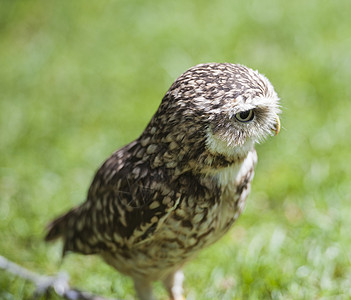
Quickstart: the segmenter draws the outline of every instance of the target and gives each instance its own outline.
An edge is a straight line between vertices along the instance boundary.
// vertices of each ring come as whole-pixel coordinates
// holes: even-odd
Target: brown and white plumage
[[[64,241],[64,252],[71,251],[86,254],[98,254],[119,271],[133,278],[138,296],[143,300],[153,299],[151,285],[152,281],[163,280],[172,299],[182,299],[182,265],[204,247],[216,241],[225,234],[243,210],[253,176],[257,157],[254,144],[274,132],[279,133],[279,111],[278,98],[269,80],[256,71],[241,65],[209,63],[198,65],[188,70],[173,83],[152,119],[139,138],[112,154],[97,172],[90,187],[86,202],[53,221],[49,226],[46,241],[62,237]]]

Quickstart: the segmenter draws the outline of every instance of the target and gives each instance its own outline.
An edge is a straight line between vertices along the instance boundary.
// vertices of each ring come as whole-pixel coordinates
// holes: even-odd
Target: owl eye
[[[235,113],[235,117],[238,121],[243,122],[248,122],[252,121],[254,117],[254,113],[253,110],[249,110],[241,112],[240,112],[236,114]]]

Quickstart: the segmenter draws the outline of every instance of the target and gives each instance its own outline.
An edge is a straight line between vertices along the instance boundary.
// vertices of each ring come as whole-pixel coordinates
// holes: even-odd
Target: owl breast
[[[250,186],[254,173],[254,167],[257,161],[257,155],[255,150],[249,152],[246,158],[240,163],[228,167],[215,170],[202,179],[205,185],[215,184],[218,188],[219,194],[215,193],[213,188],[209,187],[210,194],[201,199],[194,199],[195,206],[193,211],[193,215],[189,212],[189,218],[194,228],[192,228],[193,241],[197,239],[195,248],[199,247],[199,249],[215,242],[225,234],[241,214],[244,208],[247,197],[250,191]],[[186,203],[182,202],[181,209],[187,210]]]

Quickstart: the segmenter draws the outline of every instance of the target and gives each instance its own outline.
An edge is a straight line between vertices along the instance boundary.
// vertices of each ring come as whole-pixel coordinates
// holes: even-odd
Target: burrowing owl
[[[55,220],[49,225],[46,241],[62,237],[64,241],[64,253],[70,251],[86,254],[98,254],[110,265],[133,279],[138,297],[143,300],[153,299],[151,283],[162,279],[171,299],[183,299],[183,273],[179,270],[203,248],[215,242],[226,233],[242,212],[249,192],[257,157],[254,144],[280,129],[278,96],[268,79],[256,71],[242,65],[226,63],[209,63],[195,66],[189,69],[174,82],[164,97],[157,111],[139,138],[113,153],[98,170],[89,189],[86,201]]]

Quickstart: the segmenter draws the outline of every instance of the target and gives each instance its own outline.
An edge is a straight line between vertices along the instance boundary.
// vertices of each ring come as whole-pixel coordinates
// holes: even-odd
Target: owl
[[[162,281],[171,299],[176,300],[184,299],[182,285],[184,277],[181,270],[184,264],[196,256],[199,251],[220,239],[231,227],[243,211],[253,177],[257,156],[254,143],[262,141],[268,136],[278,134],[280,129],[279,112],[279,99],[272,85],[266,77],[244,65],[225,63],[208,63],[194,66],[177,78],[165,95],[158,109],[140,137],[113,153],[98,170],[90,186],[85,202],[49,223],[46,241],[62,238],[64,243],[63,255],[70,251],[87,255],[94,254],[100,255],[105,262],[120,272],[132,278],[138,298],[142,300],[154,300],[151,284],[155,281]]]

